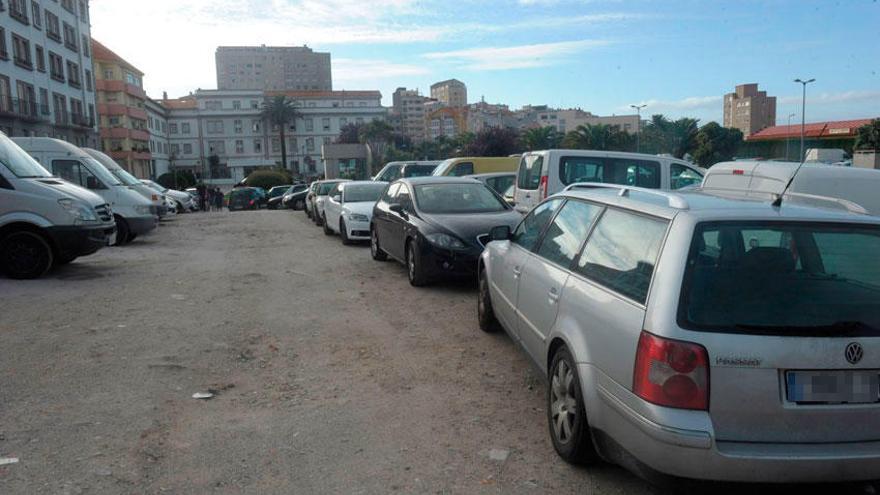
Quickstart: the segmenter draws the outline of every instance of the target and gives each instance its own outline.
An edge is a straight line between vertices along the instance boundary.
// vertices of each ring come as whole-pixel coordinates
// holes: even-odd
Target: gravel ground
[[[156,233],[123,248],[109,248],[53,272],[43,279],[25,282],[0,279],[0,457],[19,457],[21,462],[0,467],[0,493],[543,493],[633,494],[660,493],[626,471],[613,466],[571,467],[557,458],[548,437],[544,408],[545,385],[507,336],[482,334],[475,322],[475,289],[470,284],[446,284],[418,290],[409,287],[402,265],[371,261],[368,246],[343,246],[311,225],[301,212],[261,211],[184,215],[164,223]],[[196,400],[192,393],[213,391],[214,399]],[[853,493],[871,493],[859,486]]]

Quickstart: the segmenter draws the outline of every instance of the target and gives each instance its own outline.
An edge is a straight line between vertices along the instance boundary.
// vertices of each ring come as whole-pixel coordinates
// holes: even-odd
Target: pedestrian
[[[203,183],[199,183],[196,187],[199,199],[199,206],[201,211],[206,211],[206,196],[207,192],[206,187]]]
[[[223,198],[224,200],[223,194],[219,187],[215,187],[215,205],[217,212],[222,211],[223,203]]]

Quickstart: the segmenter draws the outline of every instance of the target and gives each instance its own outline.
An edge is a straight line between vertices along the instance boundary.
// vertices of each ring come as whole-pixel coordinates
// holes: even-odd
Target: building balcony
[[[97,106],[98,114],[106,116],[128,116],[146,121],[148,118],[147,112],[143,109],[135,107],[130,107],[123,104],[113,103],[99,103]]]
[[[126,128],[127,127],[102,127],[100,130],[100,135],[102,139],[130,139],[140,141],[148,142],[150,138],[149,132],[143,130]]]
[[[96,91],[119,92],[124,92],[137,98],[144,99],[147,97],[145,91],[139,87],[120,80],[96,80],[95,85]]]
[[[110,150],[107,154],[115,160],[121,160],[125,161],[130,160],[151,160],[152,156],[149,151],[131,150],[126,150],[119,149],[115,150]]]
[[[8,116],[30,122],[48,121],[50,113],[48,107],[44,105],[40,105],[33,101],[7,97],[0,97],[0,115]]]

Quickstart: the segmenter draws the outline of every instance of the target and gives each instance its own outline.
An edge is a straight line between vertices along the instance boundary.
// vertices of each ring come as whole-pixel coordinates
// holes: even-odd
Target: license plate
[[[826,371],[786,371],[786,381],[787,397],[789,401],[801,404],[842,404],[875,403],[880,402],[880,372],[876,370],[830,370]]]
[[[113,233],[107,236],[107,245],[110,246],[115,245],[117,237],[117,234],[115,230]]]

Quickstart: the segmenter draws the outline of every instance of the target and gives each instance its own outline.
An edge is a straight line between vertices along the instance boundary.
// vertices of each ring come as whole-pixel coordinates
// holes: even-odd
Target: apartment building
[[[431,94],[431,98],[435,99],[445,106],[454,107],[462,107],[467,105],[467,89],[464,83],[456,79],[450,79],[433,84],[430,88]]]
[[[723,126],[729,128],[736,128],[743,132],[744,136],[748,136],[768,127],[776,126],[776,97],[768,97],[766,91],[758,91],[758,83],[736,85],[734,93],[729,93],[724,96],[723,119]]]
[[[490,104],[483,101],[467,105],[467,113],[466,117],[467,125],[467,131],[475,133],[479,132],[487,128],[500,127],[516,127],[516,121],[514,116],[507,105],[499,104]]]
[[[431,140],[435,140],[442,136],[447,137],[452,137],[462,133],[468,130],[468,107],[443,107],[426,114],[426,127],[427,137]]]
[[[222,46],[217,48],[215,56],[218,90],[266,90],[332,91],[331,60],[330,53],[314,51],[306,46],[298,47],[263,46]]]
[[[401,87],[395,90],[392,100],[393,104],[390,114],[390,121],[396,132],[406,136],[416,142],[424,141],[426,137],[426,104],[435,100],[421,95],[418,90],[412,90]]]
[[[97,146],[97,137],[95,96],[90,43],[89,4],[87,0],[0,0],[0,46],[0,130],[10,136],[41,136],[62,139],[80,146]]]
[[[150,139],[146,106],[147,96],[143,88],[143,72],[114,52],[96,40],[92,40],[92,50],[94,61],[101,145],[102,150],[128,171],[139,178],[153,177],[152,158],[149,145]]]
[[[333,143],[339,134],[340,128],[349,123],[363,123],[386,118],[386,109],[381,106],[381,93],[377,91],[284,91],[230,90],[199,90],[186,97],[172,100],[165,99],[160,102],[168,111],[168,134],[170,158],[174,169],[188,169],[210,183],[229,184],[239,181],[257,168],[274,167],[281,164],[281,145],[279,129],[266,123],[260,115],[264,99],[282,94],[292,99],[301,115],[285,129],[288,168],[294,175],[315,176],[323,174],[321,155],[322,145]],[[209,160],[213,154],[219,159],[217,165],[212,167]]]
[[[147,115],[147,128],[149,135],[149,148],[151,157],[150,161],[151,177],[157,177],[170,171],[170,146],[168,138],[168,110],[160,103],[148,97],[145,101],[145,108]]]
[[[521,129],[553,127],[560,133],[566,133],[576,129],[580,125],[600,125],[618,126],[621,130],[631,133],[637,132],[639,127],[639,118],[638,114],[626,115],[599,116],[578,108],[570,109],[559,109],[551,108],[546,105],[527,105],[512,113],[517,127]]]

